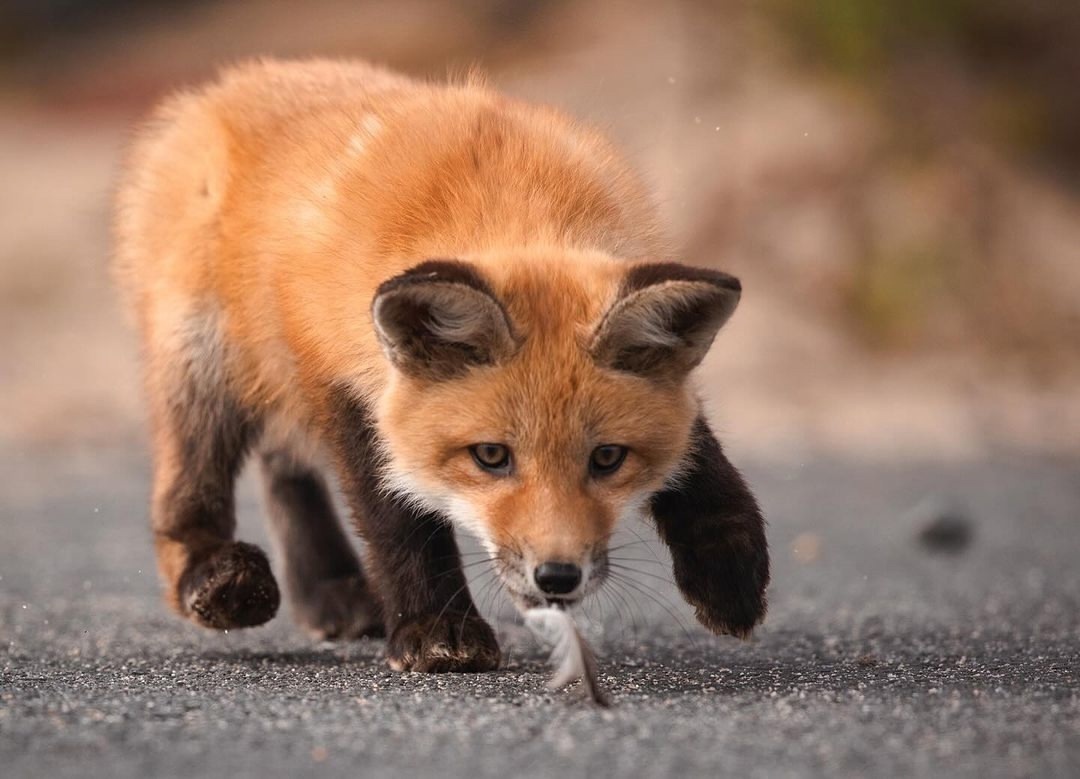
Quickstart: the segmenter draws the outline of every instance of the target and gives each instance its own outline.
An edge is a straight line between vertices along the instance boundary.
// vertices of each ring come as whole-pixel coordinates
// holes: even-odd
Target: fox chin
[[[726,273],[671,261],[656,211],[635,173],[602,135],[552,109],[503,97],[477,78],[443,85],[424,84],[361,62],[264,60],[227,70],[213,83],[168,98],[138,132],[118,195],[114,271],[138,324],[155,471],[150,517],[166,600],[178,613],[210,629],[260,625],[276,615],[281,592],[264,551],[235,538],[234,482],[249,455],[259,462],[269,526],[282,558],[281,582],[300,626],[324,640],[385,634],[390,667],[418,671],[483,671],[500,664],[498,641],[471,601],[454,532],[463,529],[480,539],[505,588],[520,610],[551,603],[572,606],[602,586],[609,572],[609,542],[620,523],[645,517],[671,550],[674,581],[702,624],[712,632],[746,636],[765,615],[769,562],[763,514],[708,426],[691,376],[740,301],[741,283]],[[327,477],[341,488],[366,553],[359,559],[335,514]]]

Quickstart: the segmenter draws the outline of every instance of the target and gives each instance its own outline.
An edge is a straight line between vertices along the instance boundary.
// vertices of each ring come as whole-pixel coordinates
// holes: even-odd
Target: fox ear
[[[702,361],[718,331],[735,310],[741,294],[739,279],[718,271],[695,268],[675,263],[648,263],[632,266],[626,273],[618,298],[601,320],[593,339],[591,350],[595,359],[606,367],[650,377],[682,376]]]
[[[372,306],[372,317],[380,344],[391,363],[406,374],[434,379],[445,379],[461,375],[473,366],[495,364],[512,354],[518,345],[506,312],[482,277],[468,263],[452,260],[430,260],[386,281],[378,288]]]

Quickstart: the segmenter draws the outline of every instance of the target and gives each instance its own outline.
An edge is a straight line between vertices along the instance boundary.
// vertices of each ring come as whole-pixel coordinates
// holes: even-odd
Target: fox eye
[[[477,465],[484,470],[495,473],[504,474],[509,473],[510,463],[510,449],[504,445],[492,443],[480,443],[469,447],[469,451]]]
[[[590,473],[594,476],[602,476],[611,474],[618,470],[624,462],[628,451],[627,447],[619,445],[602,445],[593,450],[590,459]]]

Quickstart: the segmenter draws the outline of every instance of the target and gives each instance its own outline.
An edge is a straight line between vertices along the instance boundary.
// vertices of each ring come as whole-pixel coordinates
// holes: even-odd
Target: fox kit
[[[159,568],[171,607],[198,624],[218,630],[258,625],[275,616],[280,592],[264,552],[235,538],[233,484],[249,452],[260,464],[271,531],[283,559],[283,585],[301,625],[324,639],[386,634],[389,666],[420,671],[479,671],[497,667],[500,647],[469,595],[454,534],[457,527],[479,537],[517,607],[576,603],[602,585],[608,572],[608,542],[619,521],[650,517],[672,552],[675,581],[703,624],[714,632],[745,636],[764,615],[769,563],[762,517],[754,498],[711,432],[688,378],[739,301],[740,283],[728,274],[669,262],[654,212],[635,175],[602,136],[553,110],[502,97],[475,79],[449,86],[426,85],[363,63],[263,61],[229,70],[216,83],[166,100],[137,138],[118,199],[116,272],[138,319],[153,440],[152,524]],[[322,471],[328,467],[341,488],[367,552],[362,565],[338,522]]]

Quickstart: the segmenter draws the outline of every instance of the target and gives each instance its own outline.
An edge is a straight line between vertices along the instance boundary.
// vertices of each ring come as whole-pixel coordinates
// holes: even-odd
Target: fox
[[[671,553],[673,580],[703,626],[714,633],[746,637],[764,617],[770,572],[764,517],[754,496],[710,429],[693,375],[741,297],[741,283],[728,273],[673,261],[656,206],[641,179],[605,134],[552,108],[503,95],[479,75],[428,83],[362,61],[261,59],[225,68],[212,81],[167,97],[135,133],[116,195],[114,272],[138,334],[152,454],[151,530],[166,601],[181,616],[216,631],[258,626],[276,616],[283,588],[298,626],[320,640],[384,637],[386,662],[397,672],[477,672],[498,669],[502,655],[493,629],[476,609],[466,579],[456,534],[474,535],[517,609],[576,606],[607,580],[612,533],[629,520],[650,521]],[[282,567],[280,589],[265,551],[236,537],[234,484],[249,457],[258,463],[271,539]],[[363,545],[359,555],[335,512],[335,484]]]

